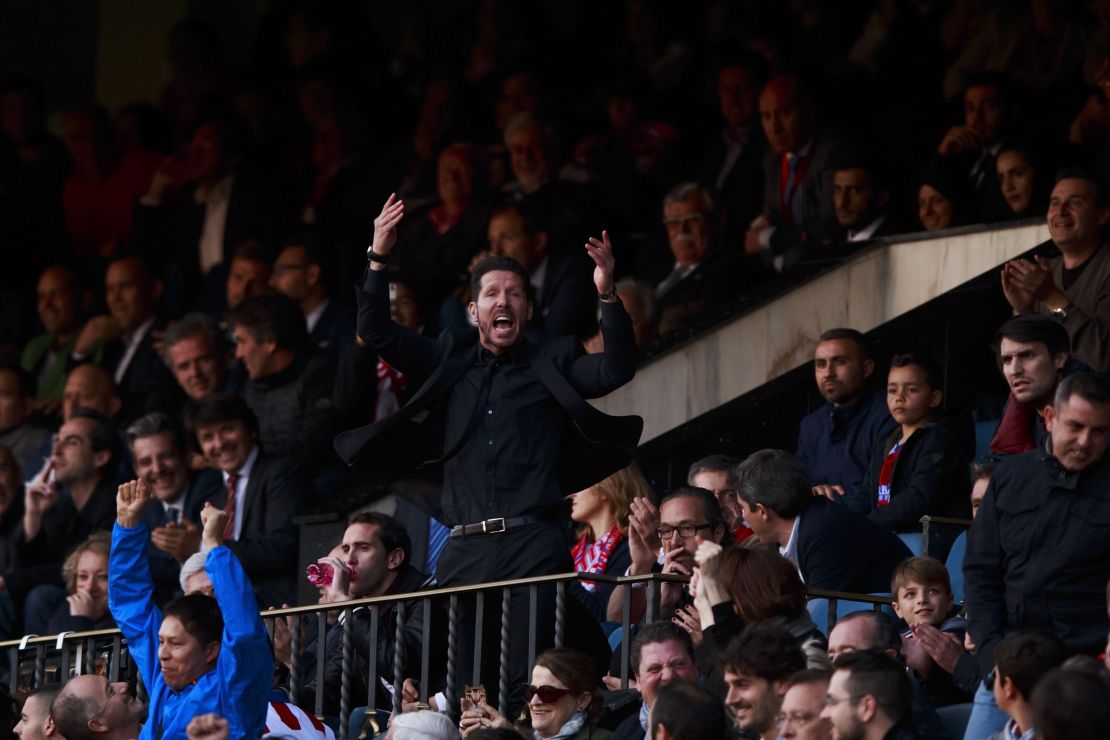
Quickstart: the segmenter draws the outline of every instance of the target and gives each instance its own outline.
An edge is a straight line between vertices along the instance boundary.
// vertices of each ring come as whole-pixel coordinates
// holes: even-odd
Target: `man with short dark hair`
[[[845,244],[857,244],[900,232],[899,226],[888,211],[891,193],[882,168],[868,156],[854,152],[844,152],[836,159],[833,171],[833,183],[832,194],[836,219],[841,230],[840,239]]]
[[[204,314],[193,312],[168,325],[162,339],[164,360],[178,384],[189,399],[195,401],[208,397],[225,389],[228,381],[227,354],[223,337],[218,324],[215,320]]]
[[[0,445],[4,445],[12,452],[22,469],[27,471],[38,470],[42,463],[41,451],[50,436],[49,431],[32,425],[30,419],[35,407],[37,390],[34,378],[29,372],[17,365],[0,365]]]
[[[830,721],[821,715],[832,673],[827,670],[807,669],[793,674],[788,681],[788,687],[783,697],[778,718],[779,733],[782,740],[832,740],[832,726]]]
[[[1049,671],[1033,691],[1033,721],[1039,740],[1101,740],[1106,734],[1106,729],[1110,724],[1110,688],[1105,677],[1063,667],[1059,667]]]
[[[319,349],[338,354],[354,341],[354,311],[335,299],[333,293],[333,261],[326,259],[323,242],[319,236],[309,231],[292,235],[275,260],[269,285],[279,293],[297,302],[303,314],[311,343]]]
[[[1110,262],[1110,249],[1105,248],[1102,229],[1110,219],[1110,206],[1104,185],[1089,171],[1073,168],[1063,170],[1058,174],[1049,203],[1047,222],[1052,245],[1059,249],[1061,255],[1050,259],[1039,255],[1031,260],[1020,258],[1006,263],[1001,273],[1003,293],[1015,312],[1021,314],[1037,312],[1052,316],[1062,324],[1071,338],[1071,352],[1078,359],[1094,369],[1103,370],[1110,366]]]
[[[1060,640],[1050,634],[1033,630],[1019,630],[1009,634],[998,643],[995,651],[996,667],[992,674],[994,680],[992,688],[997,706],[1011,718],[1003,729],[991,736],[988,740],[1031,740],[1036,737],[1032,706],[1033,692],[1038,682],[1047,672],[1063,663],[1067,656],[1067,649]]]
[[[867,388],[874,369],[874,361],[871,357],[863,334],[854,329],[835,328],[822,333],[815,348],[814,365],[817,387],[826,403],[803,418],[799,430],[797,457],[805,467],[814,486],[814,493],[845,504],[864,515],[870,511],[869,500],[860,495],[870,459],[872,445],[875,439],[890,433],[897,426],[888,411],[883,391]]]
[[[910,725],[911,707],[911,685],[903,667],[893,658],[883,653],[874,651],[858,651],[839,656],[834,664],[835,671],[830,681],[822,717],[829,719],[833,726],[834,737],[840,740],[911,740],[917,737]]]
[[[806,668],[806,660],[796,638],[782,626],[770,620],[748,626],[730,642],[720,659],[728,692],[724,700],[734,722],[743,737],[770,740],[778,737],[777,720],[783,697],[788,687],[790,675]]]
[[[676,681],[698,681],[698,674],[692,641],[686,631],[669,621],[658,621],[642,625],[632,640],[630,654],[630,666],[642,698],[639,712],[628,717],[614,730],[611,740],[642,740],[650,730],[649,716],[660,688]]]
[[[737,541],[744,539],[752,533],[744,524],[740,515],[736,491],[735,470],[740,460],[732,456],[719,454],[704,457],[691,464],[687,473],[687,485],[711,491],[717,500],[725,523]]]
[[[1007,212],[997,174],[996,161],[1009,132],[1013,110],[1010,81],[1002,74],[995,72],[984,72],[973,76],[966,82],[962,94],[963,112],[962,123],[950,127],[938,145],[936,159],[951,169],[961,173],[967,184],[968,192],[974,196],[974,202],[969,204],[969,211],[982,221],[990,221]],[[960,83],[948,80],[946,86],[951,87]],[[948,93],[952,98],[959,92],[958,88]]]
[[[73,678],[66,682],[57,693],[50,706],[50,717],[56,730],[56,736],[76,740],[132,740],[140,736],[147,707],[131,695],[127,681],[109,682],[105,676],[96,674],[85,674]]]
[[[738,492],[742,515],[755,534],[764,542],[777,545],[780,553],[798,567],[801,578],[808,587],[858,593],[876,593],[887,591],[895,565],[912,555],[905,544],[894,534],[861,515],[813,494],[807,475],[799,460],[789,453],[778,450],[762,450],[751,454],[737,469]]]
[[[1105,597],[1110,569],[1110,462],[1105,455],[1110,424],[1110,390],[1104,380],[1089,373],[1076,373],[1059,382],[1053,406],[1045,410],[1044,422],[1050,438],[1046,450],[1035,450],[1005,458],[997,466],[970,531],[964,565],[968,626],[984,676],[995,667],[995,647],[1007,633],[1020,628],[1039,628],[1051,631],[1072,651],[1096,655],[1102,651],[1109,626]],[[990,691],[981,686],[976,700],[989,701]]]
[[[700,740],[704,738],[725,738],[729,726],[721,701],[708,690],[694,682],[679,680],[661,687],[650,713],[650,740]]]
[[[11,732],[22,740],[55,740],[63,737],[57,729],[54,719],[51,715],[51,705],[58,693],[59,688],[57,684],[46,684],[36,688],[25,698],[21,711],[19,720]]]

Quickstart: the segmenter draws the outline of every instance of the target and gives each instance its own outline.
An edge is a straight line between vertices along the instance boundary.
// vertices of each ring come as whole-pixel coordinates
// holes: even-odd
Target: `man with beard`
[[[792,674],[805,669],[806,661],[797,640],[784,628],[769,621],[749,626],[731,642],[721,658],[727,690],[725,703],[742,737],[765,740],[773,740],[778,737],[777,718]]]
[[[830,682],[821,717],[830,721],[833,729],[833,737],[837,740],[912,740],[918,737],[909,725],[911,698],[910,682],[901,665],[888,655],[877,651],[859,651],[840,656],[834,664],[835,671]]]
[[[367,268],[359,294],[358,335],[400,372],[429,379],[400,411],[371,425],[338,435],[334,446],[345,461],[363,473],[396,477],[419,465],[443,463],[443,521],[454,528],[437,566],[437,582],[449,586],[566,572],[573,567],[559,522],[567,494],[584,489],[627,465],[643,426],[640,417],[609,417],[593,409],[583,399],[602,396],[631,380],[635,370],[634,336],[630,320],[614,290],[612,247],[606,232],[585,246],[595,265],[593,279],[600,298],[605,354],[587,356],[575,337],[548,338],[532,343],[523,330],[532,312],[527,271],[511,258],[492,256],[475,267],[471,277],[470,315],[479,330],[448,330],[432,341],[390,320],[387,265],[405,205],[391,195],[377,220]],[[540,589],[537,651],[553,640],[554,588]],[[527,679],[527,630],[513,630],[509,657],[516,686]],[[514,611],[528,609],[528,589],[514,591]],[[497,660],[482,661],[492,672]],[[482,640],[493,649],[497,639]]]
[[[1003,459],[997,466],[970,531],[964,565],[968,626],[983,676],[995,667],[994,649],[1006,634],[1020,628],[1044,628],[1059,637],[1071,651],[1097,655],[1102,651],[1109,625],[1105,597],[1110,571],[1110,462],[1105,457],[1110,421],[1110,389],[1104,380],[1087,373],[1077,373],[1059,382],[1053,406],[1044,410],[1044,422],[1049,435],[1047,450],[1037,449]],[[991,699],[991,688],[983,685],[976,694],[976,710]]]

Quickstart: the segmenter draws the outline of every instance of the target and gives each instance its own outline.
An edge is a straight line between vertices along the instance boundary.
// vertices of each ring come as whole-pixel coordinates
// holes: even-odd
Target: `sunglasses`
[[[565,696],[576,693],[569,689],[558,688],[550,686],[535,686],[528,684],[524,684],[524,697],[526,702],[530,702],[534,696],[538,696],[541,702],[545,704],[551,704],[556,702]]]

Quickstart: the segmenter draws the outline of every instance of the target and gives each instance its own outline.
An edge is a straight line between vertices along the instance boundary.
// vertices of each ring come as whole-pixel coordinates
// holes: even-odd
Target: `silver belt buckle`
[[[482,523],[482,530],[483,534],[503,533],[506,529],[505,519],[499,517],[485,520]]]

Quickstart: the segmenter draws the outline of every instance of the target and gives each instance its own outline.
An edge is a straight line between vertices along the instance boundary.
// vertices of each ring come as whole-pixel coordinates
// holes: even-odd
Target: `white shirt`
[[[239,541],[244,516],[245,494],[251,472],[258,455],[258,449],[256,445],[252,450],[237,473],[238,477],[235,494],[235,511],[233,533],[233,539]],[[225,490],[229,476],[227,472],[222,472]]]
[[[685,266],[681,265],[676,262],[673,267],[671,273],[655,287],[654,292],[655,298],[660,298],[672,289],[699,266],[700,262]]]
[[[882,224],[885,221],[886,215],[881,215],[875,219],[862,229],[858,231],[849,231],[847,237],[847,242],[861,242],[869,240]]]
[[[786,545],[779,548],[780,555],[794,564],[798,567],[798,541],[797,543],[800,521],[800,517],[795,517],[790,536]],[[799,576],[802,575],[799,568]]]
[[[537,306],[541,301],[542,293],[545,281],[547,267],[549,260],[549,256],[545,256],[541,262],[532,272],[530,276],[530,282],[534,289],[535,299]]]
[[[117,386],[121,385],[124,376],[139,346],[151,328],[155,320],[153,316],[144,322],[133,332],[129,335],[125,335],[121,338],[125,345],[125,351],[116,368],[114,375],[114,380]]]
[[[311,334],[330,302],[330,300],[324,300],[321,304],[307,314],[305,318],[307,330]]]
[[[229,175],[204,192],[198,188],[194,195],[196,203],[205,205],[205,214],[198,246],[201,270],[206,275],[212,268],[224,261],[224,240],[229,202],[234,176]]]

